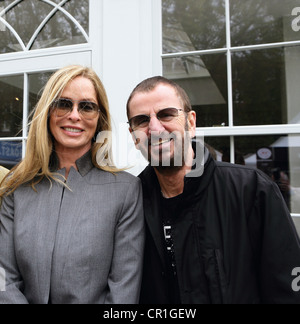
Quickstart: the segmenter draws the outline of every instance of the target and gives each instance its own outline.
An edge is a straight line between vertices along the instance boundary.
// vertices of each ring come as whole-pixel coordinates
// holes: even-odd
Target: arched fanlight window
[[[62,46],[86,43],[89,43],[89,0],[76,1],[72,0],[3,0],[0,3],[0,53],[7,53]]]

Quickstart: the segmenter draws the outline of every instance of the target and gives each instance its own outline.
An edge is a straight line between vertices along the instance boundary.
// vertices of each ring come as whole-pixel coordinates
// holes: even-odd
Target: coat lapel
[[[36,284],[39,292],[40,303],[44,304],[48,303],[50,294],[52,263],[52,258],[55,245],[56,235],[60,209],[60,204],[62,196],[64,190],[63,186],[53,182],[50,191],[49,188],[50,185],[47,179],[44,182],[40,184],[39,191],[40,196],[44,202],[44,207],[42,212],[37,213],[38,218],[37,231],[37,255],[36,259],[37,265],[37,280]]]

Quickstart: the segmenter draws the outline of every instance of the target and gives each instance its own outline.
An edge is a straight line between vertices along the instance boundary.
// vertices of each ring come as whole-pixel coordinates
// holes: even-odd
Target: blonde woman
[[[68,66],[55,73],[48,82],[37,105],[30,128],[25,159],[12,170],[1,190],[3,202],[0,214],[1,219],[0,238],[0,267],[5,270],[6,284],[6,291],[0,293],[0,303],[61,304],[79,303],[84,304],[110,303],[115,304],[133,304],[138,302],[140,289],[144,234],[141,188],[139,180],[125,172],[118,170],[113,164],[111,153],[111,141],[109,137],[111,126],[107,97],[102,83],[93,70],[80,66]]]

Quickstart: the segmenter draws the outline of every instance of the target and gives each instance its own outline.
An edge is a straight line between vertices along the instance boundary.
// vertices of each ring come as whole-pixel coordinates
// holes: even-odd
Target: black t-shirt
[[[164,234],[166,245],[167,264],[168,266],[167,281],[169,293],[169,298],[170,304],[181,304],[178,281],[176,265],[176,260],[174,250],[174,244],[172,232],[172,226],[176,213],[177,207],[181,197],[180,196],[168,199],[161,196],[161,204],[163,227]]]

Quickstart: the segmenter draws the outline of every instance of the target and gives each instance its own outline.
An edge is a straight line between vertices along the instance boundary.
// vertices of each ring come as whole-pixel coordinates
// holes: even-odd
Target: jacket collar
[[[160,204],[161,198],[161,191],[159,182],[153,167],[149,165],[139,176],[142,182],[143,187],[144,205],[144,209],[145,219],[152,236],[162,263],[166,268],[165,259],[164,238],[162,228],[162,221]],[[194,140],[192,144],[195,154],[203,152],[202,159],[198,159],[198,163],[201,160],[204,166],[204,172],[199,174],[199,176],[190,177],[186,176],[184,180],[184,191],[180,198],[180,205],[183,207],[191,205],[195,201],[201,198],[201,196],[209,184],[214,172],[216,164],[210,155],[207,149],[204,149],[203,144]],[[197,155],[196,160],[197,162]]]
[[[89,172],[94,166],[92,162],[92,154],[90,149],[88,152],[81,157],[75,162],[77,167],[78,171],[82,177],[86,176]],[[51,172],[57,172],[59,168],[59,161],[56,153],[54,152],[53,152],[50,159],[50,165],[49,165]]]

